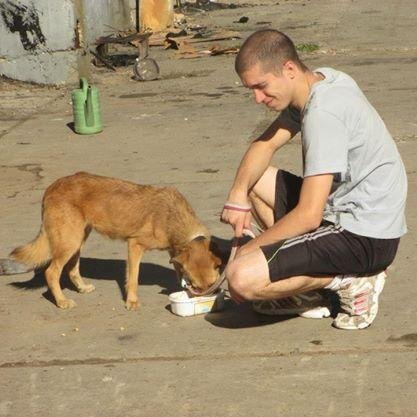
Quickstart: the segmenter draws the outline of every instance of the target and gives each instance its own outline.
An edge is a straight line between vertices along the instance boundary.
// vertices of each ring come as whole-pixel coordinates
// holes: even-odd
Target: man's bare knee
[[[242,267],[236,262],[232,262],[226,267],[226,271],[225,271],[228,282],[229,287],[231,290],[247,300],[251,300],[250,296],[251,292],[247,277]]]
[[[239,262],[233,262],[228,265],[225,272],[228,282],[229,288],[231,288],[233,292],[235,292],[246,300],[250,301],[254,300],[259,299],[260,285],[262,286],[261,282],[257,282],[252,279],[254,277],[248,276],[247,269],[242,266]]]

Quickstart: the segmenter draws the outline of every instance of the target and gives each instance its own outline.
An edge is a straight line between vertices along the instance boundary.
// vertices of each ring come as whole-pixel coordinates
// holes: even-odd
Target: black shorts
[[[353,275],[371,275],[381,272],[391,264],[395,257],[400,239],[381,239],[368,237],[355,234],[346,230],[342,227],[329,222],[324,221],[320,227],[314,231],[297,237],[260,247],[268,263],[271,282],[290,277],[304,275],[310,276]],[[277,174],[276,183],[274,215],[274,220],[277,221],[297,205],[303,179],[280,169]]]

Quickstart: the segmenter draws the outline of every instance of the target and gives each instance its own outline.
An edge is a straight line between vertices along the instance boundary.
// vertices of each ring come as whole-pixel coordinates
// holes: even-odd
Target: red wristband
[[[250,212],[251,210],[251,206],[246,205],[242,205],[235,203],[231,203],[227,202],[224,206],[224,210],[225,209],[237,211],[246,212]]]

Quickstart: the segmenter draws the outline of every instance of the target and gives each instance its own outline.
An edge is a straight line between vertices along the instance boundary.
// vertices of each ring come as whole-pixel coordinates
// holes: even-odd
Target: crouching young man
[[[403,164],[395,144],[384,123],[352,78],[344,73],[331,68],[320,68],[311,72],[300,60],[293,43],[285,34],[275,30],[264,30],[253,33],[243,44],[236,59],[235,68],[244,86],[252,90],[257,104],[262,103],[281,113],[265,133],[251,143],[241,162],[221,216],[222,221],[232,224],[236,236],[241,236],[243,228],[250,228],[252,215],[265,231],[240,248],[234,261],[227,267],[226,274],[232,298],[237,302],[252,300],[256,311],[267,314],[298,314],[314,317],[315,309],[323,307],[321,298],[313,290],[326,288],[337,292],[340,299],[340,310],[333,322],[334,327],[345,329],[362,329],[368,327],[376,317],[378,309],[378,297],[383,288],[386,275],[385,271],[394,259],[400,238],[406,231],[404,212],[407,188],[407,180]],[[269,166],[272,155],[300,131],[302,140],[303,178]]]

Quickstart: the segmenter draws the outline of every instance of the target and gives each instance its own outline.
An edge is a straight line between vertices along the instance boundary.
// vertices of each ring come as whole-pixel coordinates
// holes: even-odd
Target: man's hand
[[[233,227],[235,236],[240,238],[243,234],[243,229],[250,229],[251,225],[251,206],[248,204],[243,204],[233,203],[227,202],[224,206],[221,215],[221,221],[229,224]]]

